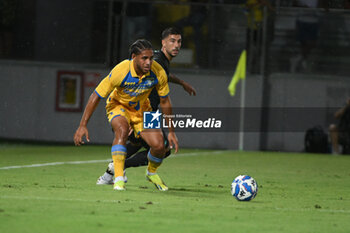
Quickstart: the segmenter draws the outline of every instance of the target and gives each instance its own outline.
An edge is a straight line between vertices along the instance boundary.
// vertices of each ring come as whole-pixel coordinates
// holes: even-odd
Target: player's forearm
[[[180,85],[183,85],[184,81],[180,79],[173,74],[170,73],[169,76],[169,80],[172,84],[173,83]]]
[[[88,102],[86,106],[82,117],[80,122],[80,126],[87,126],[89,120],[99,103],[100,99],[98,96],[94,91],[89,98]]]
[[[174,132],[173,125],[171,123],[172,117],[171,119],[172,111],[172,107],[171,102],[169,97],[165,97],[167,98],[161,98],[160,102],[160,106],[163,114],[165,117],[166,122],[167,120],[167,124],[169,127],[169,132]]]

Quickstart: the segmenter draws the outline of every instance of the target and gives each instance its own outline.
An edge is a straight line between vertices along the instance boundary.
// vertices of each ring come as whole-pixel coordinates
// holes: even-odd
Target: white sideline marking
[[[106,159],[104,160],[96,160],[80,161],[76,161],[58,162],[46,163],[38,164],[24,165],[10,166],[4,167],[0,167],[0,170],[7,170],[11,169],[28,168],[37,167],[52,166],[70,164],[82,164],[97,163],[108,162],[112,160],[110,159]],[[192,156],[208,154],[214,154],[226,152],[227,151],[210,151],[206,152],[199,152],[185,153],[173,155],[168,158],[171,158],[185,156]]]
[[[68,164],[81,164],[94,163],[107,162],[111,160],[106,159],[104,160],[98,160],[80,161],[76,161],[60,162],[44,163],[40,164],[22,165],[14,166],[0,167],[0,170],[14,169],[21,168],[40,167],[47,166],[52,166]]]
[[[120,203],[124,201],[120,200],[93,200],[89,199],[69,198],[52,198],[48,197],[32,196],[0,196],[0,199],[7,199],[28,200],[36,200],[59,201],[80,202],[102,203]],[[350,210],[343,210],[341,209],[337,210],[333,209],[311,209],[313,208],[307,209],[303,208],[297,209],[289,208],[285,208],[271,207],[273,208],[265,207],[261,207],[260,209],[264,208],[265,209],[271,209],[279,211],[284,211],[291,212],[289,211],[300,212],[313,211],[317,212],[334,213],[342,213],[349,214]]]
[[[57,201],[65,201],[88,202],[92,202],[113,203],[118,203],[122,201],[118,200],[96,200],[82,199],[58,198],[40,197],[38,196],[34,197],[28,196],[0,196],[0,198],[7,199],[11,199],[28,200],[40,200]]]

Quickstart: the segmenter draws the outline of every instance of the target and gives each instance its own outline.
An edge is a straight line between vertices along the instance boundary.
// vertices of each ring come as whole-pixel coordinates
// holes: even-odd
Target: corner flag
[[[246,75],[246,50],[243,50],[240,56],[235,72],[230,83],[228,87],[228,90],[231,96],[234,96],[235,94],[236,86],[240,79],[245,79]]]

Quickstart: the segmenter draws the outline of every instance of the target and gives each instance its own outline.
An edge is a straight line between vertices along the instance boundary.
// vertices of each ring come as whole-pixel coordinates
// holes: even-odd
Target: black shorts
[[[136,138],[133,132],[128,138],[129,141],[133,144],[137,145],[141,145],[148,150],[150,148],[148,144],[140,137]],[[165,146],[165,148],[168,148],[169,146],[169,142],[167,136],[167,135],[163,129],[162,130]]]

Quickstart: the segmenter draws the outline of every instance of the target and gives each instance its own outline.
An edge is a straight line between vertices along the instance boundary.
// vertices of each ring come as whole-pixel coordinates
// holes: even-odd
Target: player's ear
[[[134,53],[132,53],[131,57],[133,60],[136,56],[136,54]]]

